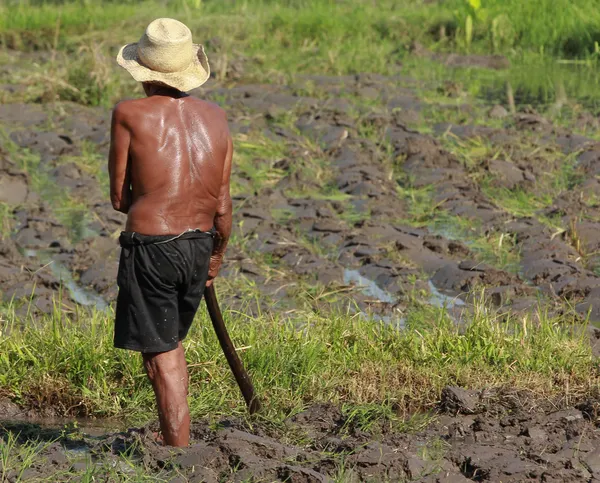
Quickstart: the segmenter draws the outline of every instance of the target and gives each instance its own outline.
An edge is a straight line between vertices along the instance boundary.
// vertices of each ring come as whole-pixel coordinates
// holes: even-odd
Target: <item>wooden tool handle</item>
[[[260,410],[260,404],[255,394],[254,388],[246,371],[244,368],[226,329],[220,308],[217,301],[214,283],[204,289],[204,295],[206,304],[212,323],[220,344],[231,369],[248,407],[250,414],[253,414]]]

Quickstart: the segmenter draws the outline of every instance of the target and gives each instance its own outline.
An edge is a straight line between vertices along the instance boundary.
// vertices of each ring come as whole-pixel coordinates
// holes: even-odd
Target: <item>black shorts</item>
[[[208,275],[209,265],[213,247],[213,232],[202,232],[197,230],[186,232],[180,236],[168,235],[152,236],[139,234],[134,232],[122,232],[119,241],[122,248],[117,281],[119,288],[116,311],[114,342],[115,347],[143,352],[165,352],[175,349],[180,341],[186,337],[202,298]]]

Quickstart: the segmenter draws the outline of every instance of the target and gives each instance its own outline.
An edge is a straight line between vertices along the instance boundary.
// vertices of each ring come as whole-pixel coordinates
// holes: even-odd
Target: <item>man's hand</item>
[[[207,287],[212,285],[214,279],[218,275],[223,259],[222,255],[212,255],[210,259],[208,278],[206,284]]]

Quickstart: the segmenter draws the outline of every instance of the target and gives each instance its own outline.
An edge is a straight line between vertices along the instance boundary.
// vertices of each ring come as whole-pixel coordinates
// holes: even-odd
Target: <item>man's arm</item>
[[[221,265],[225,251],[232,229],[232,202],[230,194],[230,179],[232,166],[233,144],[230,135],[228,139],[228,144],[218,201],[217,210],[214,219],[214,225],[216,233],[213,250],[211,257],[208,277],[207,286],[211,285],[213,280],[217,275]]]
[[[126,214],[128,212],[131,202],[131,198],[130,179],[128,166],[130,139],[130,133],[126,126],[125,126],[122,113],[117,105],[113,111],[111,126],[111,140],[108,165],[110,180],[110,195],[113,208],[116,210]]]

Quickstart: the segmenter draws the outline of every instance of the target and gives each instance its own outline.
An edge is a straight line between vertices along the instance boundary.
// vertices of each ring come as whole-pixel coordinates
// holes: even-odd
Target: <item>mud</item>
[[[153,436],[154,426],[131,429],[123,432],[106,433],[106,429],[66,426],[41,425],[13,422],[2,425],[2,433],[14,432],[22,442],[37,438],[53,441],[43,453],[48,463],[34,464],[28,471],[28,477],[47,477],[59,472],[75,474],[82,467],[80,461],[89,456],[96,465],[119,465],[119,455],[128,454],[149,472],[159,474],[170,481],[218,482],[223,481],[280,481],[317,482],[332,481],[342,473],[345,481],[494,482],[551,481],[570,482],[600,480],[600,433],[597,426],[597,404],[591,402],[569,409],[538,408],[532,412],[526,395],[507,392],[469,391],[455,387],[445,387],[433,421],[425,430],[412,433],[398,433],[385,421],[380,421],[369,431],[362,430],[338,408],[328,404],[315,405],[287,419],[282,427],[274,431],[272,427],[236,419],[222,420],[216,425],[203,421],[193,423],[191,447],[183,449],[164,448],[156,443]]]
[[[501,313],[533,311],[541,301],[555,314],[573,307],[592,322],[600,322],[600,203],[600,143],[555,125],[529,108],[511,115],[505,106],[488,105],[488,116],[506,124],[502,129],[469,124],[434,124],[429,135],[414,128],[429,103],[419,97],[419,83],[403,75],[299,76],[289,85],[243,84],[243,62],[229,75],[227,87],[212,80],[193,94],[219,102],[227,109],[236,141],[250,143],[265,139],[282,147],[283,156],[270,161],[258,153],[248,166],[234,170],[234,230],[238,243],[231,246],[221,277],[253,282],[262,295],[250,305],[239,294],[227,293],[222,302],[228,307],[260,312],[294,307],[297,284],[346,289],[360,313],[402,327],[402,310],[415,292],[424,293],[423,303],[448,306],[457,320],[468,315],[474,291],[485,289],[487,302]],[[575,408],[563,402],[529,412],[525,395],[475,393],[449,387],[441,397],[437,422],[416,435],[393,432],[382,423],[379,432],[369,433],[352,426],[337,407],[316,406],[288,420],[285,433],[238,421],[224,421],[216,431],[200,421],[194,427],[194,446],[175,454],[150,442],[149,428],[85,439],[77,447],[99,461],[109,460],[138,440],[137,457],[153,471],[178,471],[190,481],[221,481],[235,469],[234,482],[251,475],[271,481],[329,481],[343,462],[349,469],[348,481],[600,481],[599,443],[594,404]],[[13,300],[21,314],[49,313],[53,299],[62,289],[64,310],[73,311],[78,301],[91,308],[115,301],[118,239],[125,217],[113,211],[107,199],[106,167],[91,169],[86,157],[91,149],[102,161],[108,152],[109,111],[67,103],[0,105],[0,126],[7,136],[0,138],[0,203],[7,207],[0,250],[0,292],[5,302]],[[502,233],[514,240],[519,255],[517,271],[482,262],[470,243],[438,227],[414,222],[413,201],[399,193],[412,189],[430,189],[432,210],[471,221],[480,234]],[[553,193],[554,200],[530,216],[516,216],[486,195],[481,179],[507,190],[533,192],[568,159],[574,160],[568,186]],[[415,45],[414,52],[452,66],[507,68],[506,58],[446,55],[442,58]],[[452,153],[448,141],[482,140],[503,154],[468,163]],[[48,448],[50,467],[33,467],[31,475],[74,467],[66,455],[71,443],[62,440]],[[68,218],[57,199],[64,196],[83,209]],[[308,442],[293,444],[289,434],[308,434]],[[456,96],[456,85],[437,86],[446,96]],[[584,126],[597,126],[597,119],[590,114],[579,119]],[[253,176],[265,170],[265,181],[257,183]],[[590,331],[591,343],[598,345],[597,333]],[[470,105],[461,106],[468,122]],[[329,309],[348,306],[338,300]]]

